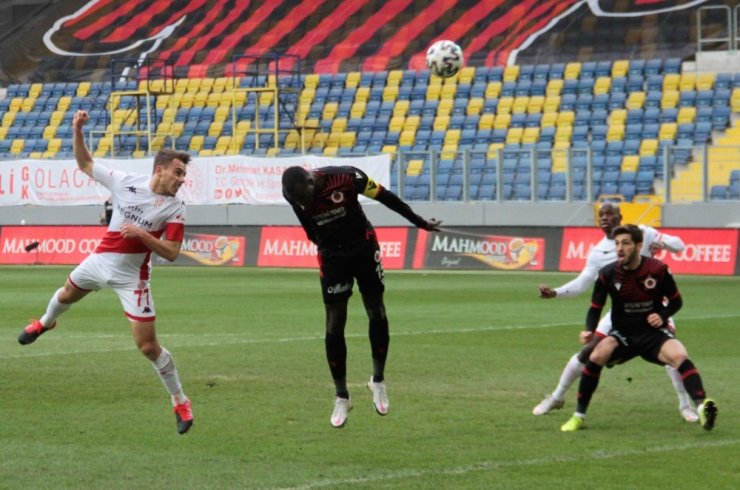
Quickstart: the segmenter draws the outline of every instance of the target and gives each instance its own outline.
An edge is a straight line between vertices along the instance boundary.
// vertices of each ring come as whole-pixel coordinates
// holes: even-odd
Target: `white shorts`
[[[149,280],[142,280],[140,270],[131,267],[129,263],[118,254],[104,253],[106,254],[91,254],[69,274],[69,282],[76,288],[83,291],[97,291],[103,288],[110,287],[116,292],[123,307],[125,315],[131,320],[142,322],[149,322],[154,321],[156,316],[154,302]]]
[[[596,333],[597,336],[602,338],[608,336],[612,329],[611,310],[609,310],[600,320],[597,326]],[[668,328],[673,332],[675,332],[675,325],[672,317],[668,319]]]

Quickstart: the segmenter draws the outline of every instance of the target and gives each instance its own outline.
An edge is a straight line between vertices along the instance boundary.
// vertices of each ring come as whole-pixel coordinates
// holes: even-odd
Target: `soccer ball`
[[[452,77],[459,71],[463,63],[463,54],[462,50],[454,41],[442,40],[436,42],[429,47],[426,54],[426,64],[433,75],[444,78]]]

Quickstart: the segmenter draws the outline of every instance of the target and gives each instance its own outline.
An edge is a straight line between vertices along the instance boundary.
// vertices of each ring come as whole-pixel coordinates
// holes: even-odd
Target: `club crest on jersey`
[[[656,287],[657,283],[656,279],[651,276],[648,276],[644,281],[643,283],[645,288],[648,289],[652,289]]]
[[[338,204],[344,201],[344,196],[342,192],[337,190],[335,190],[331,195],[330,197],[332,201],[333,202],[337,204]]]
[[[620,290],[622,285],[621,284],[620,282],[615,282],[614,287],[615,285],[616,290],[618,291]]]
[[[154,202],[154,206],[157,207],[162,207],[164,204],[165,200],[163,197],[159,196],[155,198]]]

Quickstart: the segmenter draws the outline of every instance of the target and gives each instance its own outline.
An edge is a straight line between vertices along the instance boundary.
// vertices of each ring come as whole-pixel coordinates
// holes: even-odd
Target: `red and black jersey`
[[[647,321],[648,314],[658,313],[665,323],[683,304],[674,279],[666,264],[655,258],[642,257],[640,266],[634,270],[625,270],[617,261],[601,269],[593,291],[591,308],[587,317],[587,327],[591,332],[595,328],[608,294],[612,301],[612,322],[615,329],[627,334],[638,333],[645,328],[652,328]],[[664,298],[668,298],[668,304],[664,305]]]
[[[330,248],[362,242],[374,236],[373,227],[365,215],[358,200],[360,194],[374,199],[382,188],[358,168],[347,166],[332,166],[317,169],[312,171],[315,177],[314,201],[306,208],[291,202],[294,210],[310,239],[317,244],[320,249]]]

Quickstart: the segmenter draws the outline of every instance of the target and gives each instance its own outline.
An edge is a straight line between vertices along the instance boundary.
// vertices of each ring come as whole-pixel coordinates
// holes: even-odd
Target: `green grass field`
[[[333,429],[329,423],[334,395],[323,347],[323,312],[316,271],[160,267],[153,275],[160,341],[174,354],[186,393],[191,397],[197,422],[186,436],[178,436],[168,396],[148,361],[135,348],[115,294],[109,290],[91,295],[60,318],[59,327],[29,346],[19,347],[15,338],[28,319],[42,314],[52,292],[62,284],[71,267],[3,267],[0,294],[0,360],[0,488],[565,488],[740,488],[740,407],[738,337],[740,278],[677,277],[686,304],[676,317],[678,330],[721,413],[712,433],[679,419],[676,398],[664,369],[638,360],[604,372],[583,432],[564,434],[558,429],[574,410],[575,386],[563,410],[539,418],[530,409],[554,387],[564,363],[578,348],[577,339],[590,297],[548,301],[537,299],[537,283],[561,284],[573,274],[494,272],[449,273],[387,272],[386,303],[391,324],[391,347],[386,376],[391,405],[388,417],[375,414],[365,382],[372,371],[366,321],[358,295],[353,296],[347,329],[350,388],[355,407],[344,430]]]

